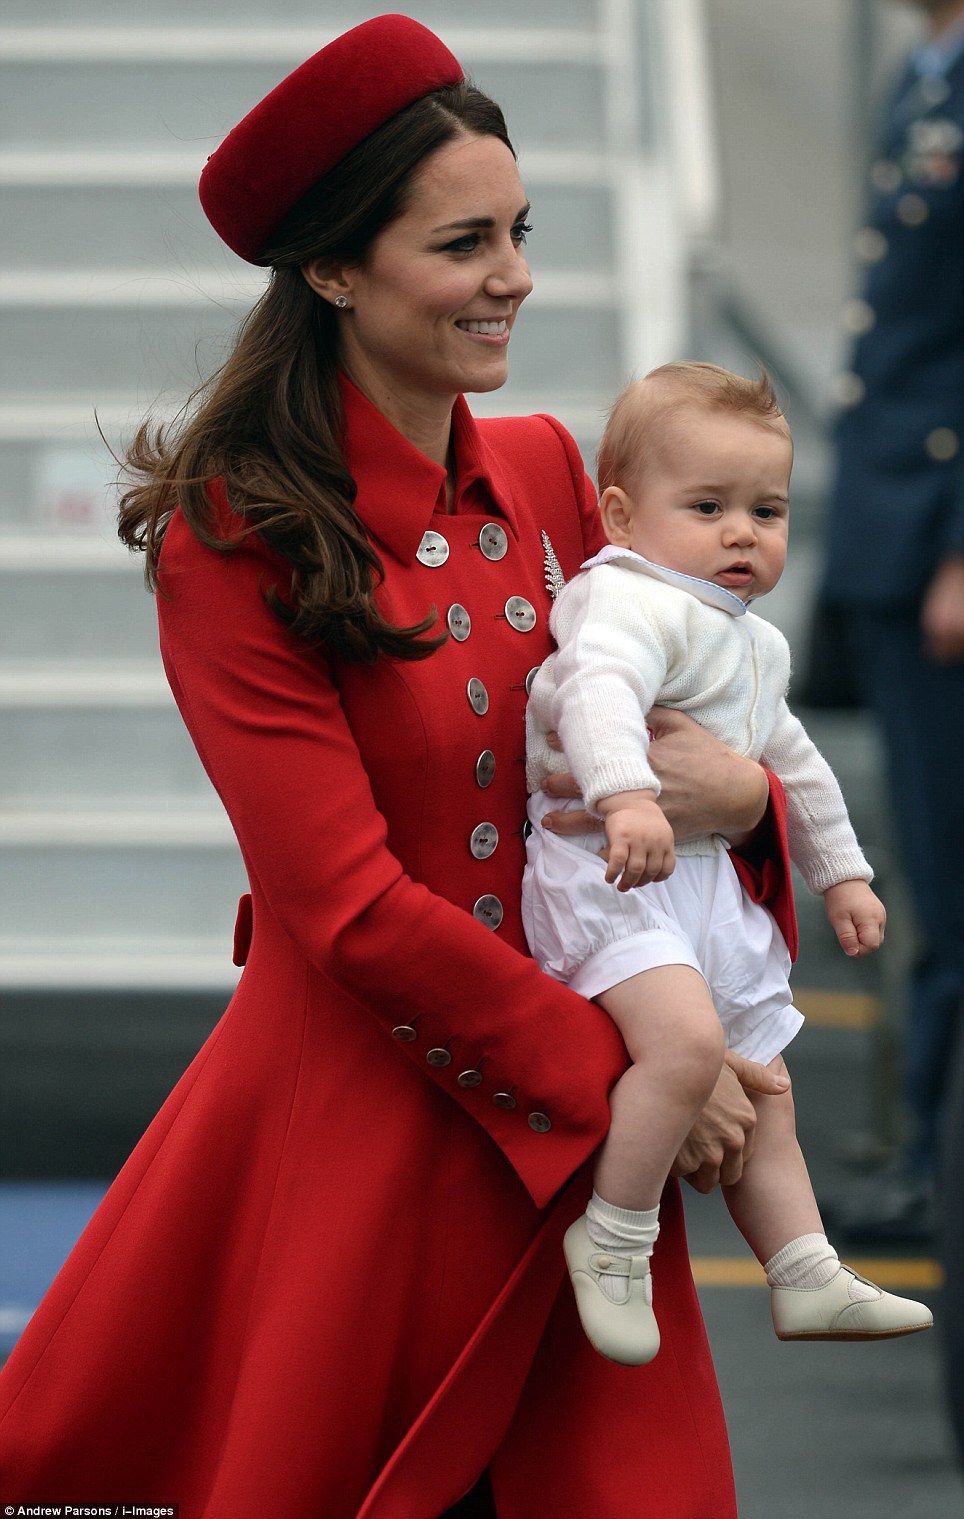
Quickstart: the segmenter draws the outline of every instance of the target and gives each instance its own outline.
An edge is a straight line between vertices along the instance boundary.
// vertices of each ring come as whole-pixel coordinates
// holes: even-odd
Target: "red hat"
[[[206,215],[226,245],[249,262],[256,263],[274,228],[313,186],[371,132],[414,101],[439,88],[461,82],[465,76],[457,60],[436,35],[420,23],[402,15],[384,15],[365,22],[333,40],[280,83],[230,133],[208,161],[200,179],[199,196]]]

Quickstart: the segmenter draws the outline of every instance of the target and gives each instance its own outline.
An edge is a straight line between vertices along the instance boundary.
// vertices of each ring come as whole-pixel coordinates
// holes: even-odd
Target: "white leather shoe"
[[[584,1217],[580,1217],[567,1231],[564,1240],[564,1249],[581,1322],[588,1338],[598,1352],[611,1361],[632,1366],[645,1364],[655,1357],[660,1345],[659,1332],[652,1306],[652,1283],[649,1258],[641,1255],[622,1256],[600,1250],[590,1238]],[[611,1300],[599,1284],[602,1277],[624,1278],[626,1283],[626,1299],[618,1303]]]
[[[931,1311],[923,1304],[887,1293],[842,1264],[833,1279],[823,1287],[771,1288],[771,1313],[777,1337],[782,1340],[865,1340],[903,1336],[931,1327],[934,1321]]]

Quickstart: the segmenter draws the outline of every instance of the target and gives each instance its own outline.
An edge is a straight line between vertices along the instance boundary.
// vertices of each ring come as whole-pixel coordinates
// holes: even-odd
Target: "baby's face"
[[[631,490],[604,493],[601,509],[609,541],[628,547],[655,563],[725,587],[746,602],[771,590],[781,576],[786,560],[792,442],[783,419],[772,423],[740,414],[706,412],[690,405],[675,411],[651,460],[645,461]]]

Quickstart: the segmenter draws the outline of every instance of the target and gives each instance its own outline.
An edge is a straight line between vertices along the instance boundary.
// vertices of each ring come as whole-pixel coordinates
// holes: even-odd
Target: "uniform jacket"
[[[346,384],[349,456],[360,514],[384,563],[383,606],[398,623],[413,624],[433,605],[458,634],[426,661],[342,667],[293,638],[263,601],[266,587],[288,583],[285,568],[256,536],[228,554],[203,547],[176,514],[165,539],[158,602],[163,658],[180,710],[235,827],[252,885],[239,920],[240,983],[228,1011],[135,1151],[0,1377],[0,1493],[17,1501],[180,1503],[181,1519],[435,1519],[490,1464],[501,1519],[543,1512],[559,1519],[620,1512],[660,1519],[729,1519],[735,1514],[726,1435],[688,1264],[676,1184],[668,1187],[656,1262],[663,1347],[651,1367],[630,1371],[602,1360],[580,1333],[564,1272],[560,1235],[587,1201],[589,1158],[608,1128],[607,1092],[626,1064],[620,1037],[604,1013],[543,975],[525,953],[519,906],[523,851],[525,677],[549,651],[543,530],[568,575],[598,544],[592,497],[572,442],[551,419],[473,422],[461,401],[455,415],[459,495],[454,516],[438,511],[444,476]],[[221,499],[225,536],[235,530]]]
[[[915,607],[941,559],[964,550],[964,485],[962,481],[964,412],[964,52],[945,73],[922,75],[910,65],[893,92],[871,174],[872,197],[866,226],[857,234],[856,248],[866,270],[861,298],[848,304],[846,318],[859,333],[843,388],[849,406],[841,415],[837,434],[838,473],[831,497],[826,588],[831,600],[869,607]]]

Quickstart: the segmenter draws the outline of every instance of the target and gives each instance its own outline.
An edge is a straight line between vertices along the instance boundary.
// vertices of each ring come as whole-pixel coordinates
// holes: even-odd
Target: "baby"
[[[761,760],[786,788],[790,852],[849,955],[869,954],[882,943],[885,918],[835,777],[785,703],[791,663],[784,636],[747,609],[779,581],[786,559],[792,439],[768,379],[749,381],[710,364],[668,363],[626,389],[613,408],[599,452],[600,513],[608,543],[557,596],[550,622],[558,646],[534,679],[527,717],[531,833],[522,907],[531,949],[545,970],[603,1006],[623,1036],[632,1064],[612,1090],[610,1131],[598,1154],[590,1206],[565,1234],[565,1252],[582,1323],[597,1351],[623,1364],[644,1364],[659,1350],[650,1274],[660,1194],[679,1147],[716,1084],[726,1048],[783,1072],[781,1051],[803,1023],[788,986],[790,956],[774,919],[743,892],[722,837],[676,841],[658,804],[659,782],[648,762],[647,712],[656,705],[680,708],[738,753]],[[781,1339],[870,1339],[907,1334],[932,1325],[926,1306],[884,1292],[843,1265],[825,1235],[794,1125],[792,1100],[786,1095],[752,1096],[757,1116],[755,1151],[738,1184],[723,1188],[730,1214],[767,1273],[775,1331]],[[572,770],[586,806],[603,819],[608,849],[600,853],[598,834],[564,838],[540,827],[543,815],[561,805],[539,790],[550,770]],[[564,754],[547,744],[555,730]]]

